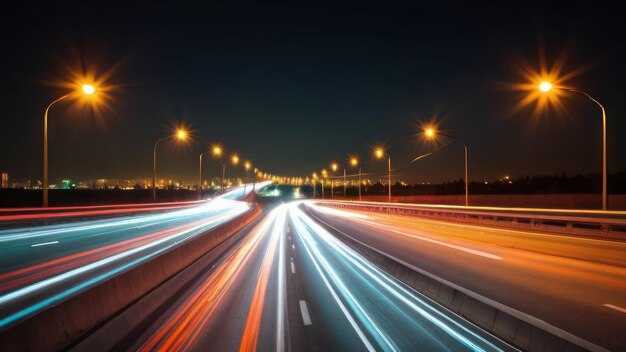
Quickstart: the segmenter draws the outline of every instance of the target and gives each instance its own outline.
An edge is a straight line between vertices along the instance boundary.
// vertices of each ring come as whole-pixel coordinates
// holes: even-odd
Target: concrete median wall
[[[140,266],[131,269],[97,286],[91,288],[55,306],[48,309],[12,328],[0,335],[0,344],[2,351],[51,351],[64,349],[79,339],[87,331],[93,328],[140,298],[187,267],[234,234],[259,215],[262,209],[256,206],[237,218],[196,237]]]
[[[344,234],[339,234],[329,229],[333,233],[342,241],[379,267],[414,289],[455,313],[505,341],[524,351],[556,352],[593,351],[604,351],[603,349],[538,319],[503,305],[439,278],[407,263],[401,261],[356,240]]]

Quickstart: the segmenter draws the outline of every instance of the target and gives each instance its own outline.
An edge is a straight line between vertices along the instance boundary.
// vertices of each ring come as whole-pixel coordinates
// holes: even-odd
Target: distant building
[[[8,173],[4,172],[1,175],[1,188],[9,188],[9,177]]]

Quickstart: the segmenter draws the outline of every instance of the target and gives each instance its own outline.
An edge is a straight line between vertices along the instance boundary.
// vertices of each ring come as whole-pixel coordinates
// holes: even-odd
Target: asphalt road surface
[[[376,350],[481,351],[511,350],[511,347],[445,310],[377,268],[335,238],[302,210],[300,201],[280,205],[266,211],[259,222],[247,228],[244,238],[225,254],[173,304],[168,305],[152,323],[122,348],[132,350],[208,350],[231,351],[235,350],[352,351]]]

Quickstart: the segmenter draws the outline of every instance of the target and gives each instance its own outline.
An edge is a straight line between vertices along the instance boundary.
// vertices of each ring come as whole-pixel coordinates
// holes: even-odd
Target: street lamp
[[[208,153],[210,153],[208,151],[204,151],[206,152],[201,153],[199,157],[199,180],[198,195],[198,199],[201,200],[202,198],[201,191],[202,193],[202,181],[203,167],[202,169],[203,156]],[[212,151],[211,152],[211,153],[215,154],[215,149],[216,147],[214,146]]]
[[[175,131],[175,134],[166,136],[160,138],[154,143],[153,152],[153,171],[152,188],[153,202],[156,202],[156,187],[157,165],[157,145],[162,141],[166,139],[174,138],[179,141],[186,141],[188,138],[188,132],[184,129],[180,128]]]
[[[335,198],[334,197],[334,176],[336,171],[338,167],[337,163],[333,162],[331,165],[332,172],[331,175],[331,199]]]
[[[220,144],[216,144],[212,146],[212,156],[215,158],[221,159],[224,152],[223,148]],[[222,164],[222,175],[220,185],[220,194],[224,194],[224,185],[225,169],[226,165],[223,161]]]
[[[605,107],[597,100],[584,91],[574,88],[559,86],[555,86],[551,83],[543,80],[538,87],[541,92],[548,93],[553,90],[558,90],[578,93],[583,95],[596,104],[601,109],[602,115],[602,210],[607,210],[608,206],[607,173],[607,128]]]
[[[388,202],[391,202],[391,158],[392,157],[388,156]],[[374,152],[375,156],[377,159],[381,159],[385,156],[385,152],[383,148],[381,147],[377,147]]]
[[[249,171],[251,167],[251,165],[250,161],[245,161],[243,165],[246,173],[246,178],[244,181],[244,198],[246,194],[247,183],[246,183],[249,178]]]
[[[313,185],[313,198],[316,198],[316,183],[317,175],[314,171],[312,174],[312,180],[311,178]]]
[[[43,192],[42,207],[48,207],[48,131],[48,113],[51,107],[56,103],[69,97],[74,93],[68,93],[51,102],[47,107],[44,114],[43,153],[43,179],[42,188]],[[82,93],[88,96],[93,95],[96,91],[95,87],[91,85],[87,84],[83,84],[81,88],[82,88]]]
[[[322,189],[322,198],[325,199],[324,192],[324,179],[327,178],[327,173],[326,169],[324,169],[321,171],[322,177],[321,181]]]
[[[361,195],[361,168],[359,165],[359,162],[357,157],[351,157],[350,160],[350,165],[353,167],[359,166],[359,179],[358,189],[359,201],[361,201],[362,200]]]
[[[468,173],[468,150],[467,146],[460,138],[444,134],[438,132],[432,127],[428,127],[424,129],[423,133],[426,138],[431,140],[435,140],[438,135],[457,141],[463,144],[464,150],[464,158],[465,178],[464,176],[465,184],[465,206],[469,206],[469,191],[468,184],[469,186]],[[422,158],[432,154],[433,153],[428,153],[417,158],[412,161],[416,161]]]
[[[239,156],[236,154],[232,154],[231,157],[231,162],[233,166],[235,166],[239,164]],[[223,164],[224,169],[223,169],[225,173],[225,164]]]

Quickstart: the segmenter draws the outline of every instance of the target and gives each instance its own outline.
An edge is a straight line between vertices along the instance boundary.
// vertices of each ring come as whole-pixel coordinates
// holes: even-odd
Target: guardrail
[[[604,211],[582,210],[519,208],[473,207],[393,203],[334,201],[320,200],[319,204],[336,207],[369,212],[376,212],[436,219],[440,220],[498,226],[520,229],[540,230],[555,233],[626,240],[626,211]]]

